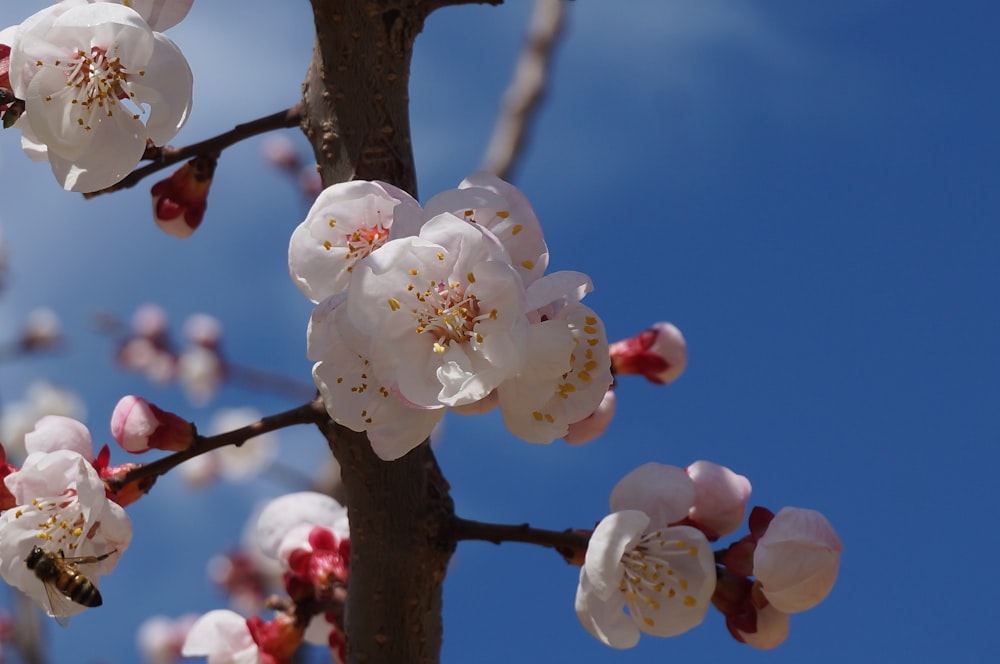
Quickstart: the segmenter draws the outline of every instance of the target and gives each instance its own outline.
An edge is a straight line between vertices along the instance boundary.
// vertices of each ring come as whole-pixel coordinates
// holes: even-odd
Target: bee
[[[68,601],[74,602],[85,607],[94,607],[102,605],[102,597],[96,585],[79,570],[77,566],[100,562],[116,552],[116,549],[98,556],[65,557],[62,550],[57,553],[48,552],[35,545],[26,560],[26,565],[44,585],[50,606],[50,612],[56,619],[58,623],[64,626],[69,622],[65,615]]]

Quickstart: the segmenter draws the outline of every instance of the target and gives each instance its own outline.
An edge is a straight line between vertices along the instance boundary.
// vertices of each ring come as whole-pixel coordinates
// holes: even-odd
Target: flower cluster
[[[482,412],[498,406],[509,431],[530,442],[549,442],[568,434],[570,425],[590,416],[599,406],[611,382],[608,344],[600,317],[579,301],[593,288],[587,275],[573,272],[544,273],[549,259],[540,224],[525,196],[513,186],[487,173],[477,173],[421,206],[405,192],[382,182],[340,183],[324,190],[290,240],[289,263],[293,281],[317,305],[309,322],[307,355],[315,362],[313,375],[332,419],[355,431],[366,431],[376,454],[387,460],[399,458],[423,441],[449,408],[461,413]]]
[[[727,468],[707,461],[697,461],[686,469],[655,463],[643,465],[625,476],[613,489],[609,500],[612,513],[599,523],[591,535],[580,576],[576,600],[577,617],[592,635],[613,648],[635,647],[641,632],[662,637],[684,633],[702,622],[710,603],[726,615],[729,631],[739,640],[758,648],[775,647],[787,636],[787,613],[804,610],[824,599],[835,581],[841,545],[829,524],[818,512],[787,507],[770,521],[770,513],[755,507],[750,519],[750,534],[717,556],[709,543],[736,530],[742,521],[751,491],[750,481]]]
[[[22,146],[31,159],[48,162],[55,176],[65,190],[93,192],[118,183],[140,161],[149,143],[163,146],[186,122],[190,109],[193,78],[189,67],[179,48],[161,32],[182,19],[194,0],[145,0],[141,2],[63,0],[0,32],[0,56],[5,58],[9,76],[5,86],[17,100],[17,112],[10,121],[11,109],[5,109],[4,125],[12,124],[22,130]]]
[[[259,515],[257,523],[257,540],[264,555],[279,562],[283,571],[283,583],[292,603],[290,610],[276,614],[269,622],[257,617],[245,618],[231,610],[213,610],[200,617],[189,630],[182,652],[186,656],[206,656],[213,662],[263,661],[278,664],[288,661],[303,642],[327,646],[336,661],[345,661],[346,645],[334,609],[342,604],[346,591],[350,544],[346,509],[329,496],[312,492],[301,492],[283,496],[271,501]]]
[[[60,416],[48,416],[38,421],[35,430],[25,436],[27,456],[19,469],[2,462],[3,489],[0,496],[0,577],[25,593],[51,616],[62,619],[84,610],[87,606],[70,600],[69,595],[43,582],[36,569],[39,554],[63,564],[75,565],[80,574],[96,586],[100,578],[113,570],[131,540],[131,523],[120,503],[122,496],[109,494],[103,479],[118,471],[107,464],[107,447],[95,457],[89,431],[77,421]]]

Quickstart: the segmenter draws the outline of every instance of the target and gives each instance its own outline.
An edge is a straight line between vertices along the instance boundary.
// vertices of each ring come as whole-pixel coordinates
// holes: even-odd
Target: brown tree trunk
[[[442,632],[442,583],[455,543],[446,530],[454,511],[447,484],[427,443],[395,462],[385,462],[375,457],[365,436],[328,422],[320,426],[341,466],[350,519],[352,548],[348,599],[344,617],[350,664],[389,664],[430,663],[439,661]],[[303,88],[303,129],[313,145],[324,187],[351,179],[384,180],[416,195],[416,177],[411,146],[408,109],[408,80],[413,45],[427,15],[438,6],[460,4],[461,0],[312,0],[317,37],[312,60]]]

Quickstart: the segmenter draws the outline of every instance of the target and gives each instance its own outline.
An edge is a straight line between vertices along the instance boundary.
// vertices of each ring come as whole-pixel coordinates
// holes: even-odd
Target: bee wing
[[[55,619],[58,624],[63,627],[67,627],[69,623],[69,617],[79,612],[80,607],[56,588],[54,584],[50,583],[43,583],[48,601],[48,614]]]

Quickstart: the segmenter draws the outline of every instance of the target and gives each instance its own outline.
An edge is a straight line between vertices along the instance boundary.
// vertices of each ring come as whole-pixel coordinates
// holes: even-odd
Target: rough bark
[[[313,146],[324,186],[353,179],[378,179],[390,182],[416,196],[416,180],[410,138],[408,107],[408,81],[413,42],[423,25],[425,12],[412,7],[414,3],[358,0],[312,0],[317,38],[312,60],[303,88],[304,117],[303,129]]]
[[[442,585],[455,544],[446,530],[454,511],[448,488],[427,443],[395,462],[383,462],[373,454],[365,436],[329,423],[321,427],[341,465],[351,527],[351,563],[345,626],[348,637],[348,661],[357,664],[393,664],[438,662],[442,638]]]

